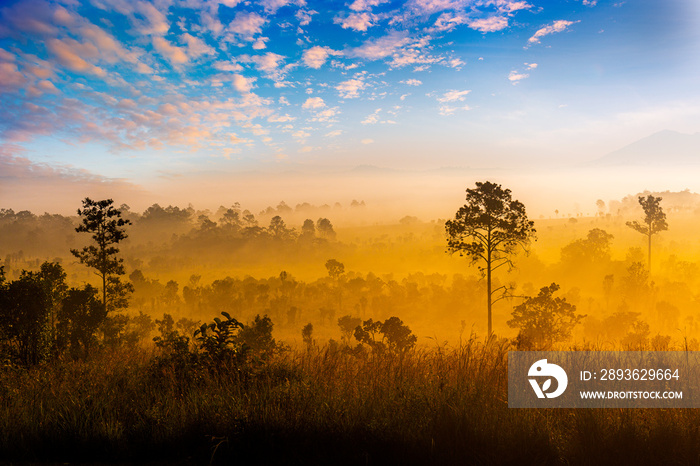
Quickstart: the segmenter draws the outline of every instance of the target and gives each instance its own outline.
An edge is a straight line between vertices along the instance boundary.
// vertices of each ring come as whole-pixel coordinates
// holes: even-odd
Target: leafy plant
[[[572,329],[586,316],[576,314],[576,306],[567,302],[565,298],[553,297],[554,293],[559,289],[559,285],[553,283],[549,286],[543,287],[536,297],[529,297],[522,303],[515,307],[512,314],[513,318],[506,323],[512,328],[519,328],[520,332],[516,340],[516,346],[525,349],[543,350],[550,349],[555,343],[569,339]]]
[[[414,347],[417,339],[408,326],[403,323],[398,317],[391,317],[383,322],[379,321],[374,321],[370,318],[355,328],[354,335],[359,342],[368,345],[374,352],[379,353],[389,352],[393,354],[402,353]]]
[[[194,330],[194,338],[201,350],[205,352],[210,359],[218,363],[233,359],[241,356],[244,351],[237,336],[239,331],[245,326],[225,311],[220,314],[226,319],[214,318],[214,322],[207,324],[202,324],[199,329]]]

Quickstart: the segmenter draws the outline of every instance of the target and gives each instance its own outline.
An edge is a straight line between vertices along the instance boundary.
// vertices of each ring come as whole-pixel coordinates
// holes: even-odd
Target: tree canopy
[[[487,278],[488,333],[492,332],[492,313],[493,295],[491,275],[493,271],[504,265],[512,266],[511,255],[517,252],[518,247],[526,250],[535,234],[534,222],[528,219],[524,204],[513,199],[509,189],[503,189],[500,185],[488,182],[476,182],[476,188],[466,190],[466,204],[458,210],[453,220],[446,221],[448,252],[470,257],[472,264],[479,264],[479,269]]]
[[[646,198],[642,196],[638,197],[639,204],[643,207],[644,215],[642,222],[634,221],[625,223],[627,226],[646,236],[648,240],[648,270],[651,271],[651,243],[653,235],[668,229],[668,225],[666,221],[666,215],[660,205],[661,197],[656,197],[650,194]]]
[[[121,218],[121,211],[113,207],[113,199],[95,201],[87,197],[83,201],[83,208],[76,211],[81,218],[81,224],[76,228],[76,232],[84,232],[91,233],[94,244],[83,247],[81,250],[71,249],[71,253],[87,266],[95,269],[102,282],[103,307],[107,310],[124,307],[126,303],[124,301],[125,295],[132,290],[129,284],[124,284],[119,280],[119,276],[125,273],[122,259],[117,256],[119,252],[117,245],[127,237],[124,226],[132,224],[129,220]]]

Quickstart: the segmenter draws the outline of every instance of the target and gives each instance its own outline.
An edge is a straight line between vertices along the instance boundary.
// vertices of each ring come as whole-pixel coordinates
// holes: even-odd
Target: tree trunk
[[[102,274],[103,290],[103,303],[105,314],[107,313],[106,288],[106,274],[104,273]]]
[[[651,278],[651,247],[652,235],[653,234],[649,233],[648,238],[648,270],[649,278]]]
[[[488,246],[487,261],[486,265],[487,269],[487,298],[488,320],[488,336],[490,337],[492,333],[492,279],[491,254],[490,245]]]

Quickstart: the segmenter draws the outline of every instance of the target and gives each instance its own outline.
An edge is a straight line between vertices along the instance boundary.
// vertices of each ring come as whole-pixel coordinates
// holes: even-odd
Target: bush
[[[509,327],[521,329],[515,341],[516,346],[520,349],[533,350],[546,350],[551,348],[555,343],[567,340],[571,335],[572,330],[586,315],[576,315],[576,306],[566,302],[565,298],[554,298],[553,295],[560,287],[553,282],[550,286],[541,288],[538,296],[528,298],[521,304],[515,307],[512,314],[513,318],[507,322]]]
[[[417,339],[408,326],[407,326],[397,317],[390,317],[385,322],[378,321],[374,322],[371,318],[359,325],[355,329],[354,336],[359,342],[367,345],[376,353],[402,353],[414,347]]]

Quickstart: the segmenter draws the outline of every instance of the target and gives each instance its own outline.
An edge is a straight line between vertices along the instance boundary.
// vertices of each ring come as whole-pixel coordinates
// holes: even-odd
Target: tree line
[[[477,182],[475,188],[466,190],[466,204],[458,210],[453,220],[448,220],[445,224],[448,252],[466,256],[486,278],[486,299],[488,334],[492,335],[492,308],[494,301],[508,296],[508,289],[504,286],[493,289],[492,284],[492,274],[502,266],[513,267],[512,257],[519,249],[527,252],[531,241],[536,239],[535,223],[528,219],[524,204],[512,198],[511,191],[492,182]],[[554,343],[568,339],[572,329],[586,316],[575,314],[576,308],[564,299],[552,297],[560,287],[555,283],[542,288],[536,297],[529,297],[513,310],[513,319],[508,322],[509,326],[522,329],[517,337],[521,346],[551,347]],[[642,221],[627,222],[627,226],[647,237],[648,251],[648,262],[647,275],[651,270],[652,236],[667,229],[666,216],[660,205],[661,198],[650,194],[646,197],[641,196],[637,199],[644,212]],[[607,242],[606,232],[598,230],[589,232],[588,242],[594,245]],[[494,299],[494,295],[500,290],[503,296]],[[568,249],[575,249],[576,243]]]
[[[110,344],[141,339],[152,331],[156,324],[139,308],[139,316],[131,318],[117,312],[127,308],[132,295],[137,298],[155,284],[136,270],[124,281],[125,269],[117,246],[127,238],[126,227],[133,225],[110,200],[96,201],[86,198],[78,212],[81,222],[75,231],[90,234],[92,243],[80,249],[71,248],[71,253],[99,277],[100,289],[88,284],[69,288],[63,267],[58,262],[45,262],[37,272],[23,271],[18,279],[9,282],[0,267],[0,342],[2,353],[25,364],[33,364],[53,355],[67,352],[75,356],[86,355],[99,342]],[[510,190],[486,181],[467,191],[467,202],[445,226],[448,252],[464,255],[478,267],[485,279],[486,310],[488,334],[492,334],[492,305],[502,299],[523,299],[514,309],[507,325],[520,330],[516,342],[521,347],[549,347],[570,337],[572,330],[585,316],[576,312],[576,306],[554,295],[560,287],[555,283],[542,287],[537,295],[515,296],[513,287],[494,284],[494,273],[503,267],[513,268],[513,258],[518,250],[527,251],[536,233],[533,222],[527,218],[524,205],[513,199]],[[376,342],[374,335],[393,325],[390,318],[383,322],[373,319],[403,303],[408,303],[421,294],[407,282],[404,288],[375,277],[346,276],[344,265],[335,259],[326,261],[328,277],[311,286],[299,283],[285,272],[281,272],[270,296],[271,287],[249,280],[219,279],[207,287],[200,285],[195,275],[182,290],[182,302],[193,311],[210,310],[244,312],[260,306],[261,311],[290,326],[301,323],[300,296],[313,303],[313,296],[322,297],[310,306],[317,309],[317,325],[329,324],[344,311],[350,311],[337,321],[347,341],[350,334],[371,348]],[[603,259],[609,248],[610,234],[594,228],[585,239],[576,240],[562,250],[562,258],[581,263]],[[659,197],[638,198],[645,214],[641,222],[628,222],[628,226],[646,236],[650,266],[652,236],[668,228]],[[170,280],[159,297],[168,307],[180,303],[178,283]],[[631,286],[648,287],[649,270],[629,270]],[[291,234],[279,217],[274,216],[268,229],[272,235],[282,239]],[[243,225],[238,211],[232,209],[224,213],[227,225]],[[308,220],[299,236],[309,235],[321,224]],[[309,323],[303,336],[307,341],[313,325]],[[372,318],[366,320],[368,307],[374,310]],[[348,318],[358,324],[348,328]],[[191,328],[194,324],[185,322],[183,328]],[[476,292],[479,286],[474,283],[471,292]]]

